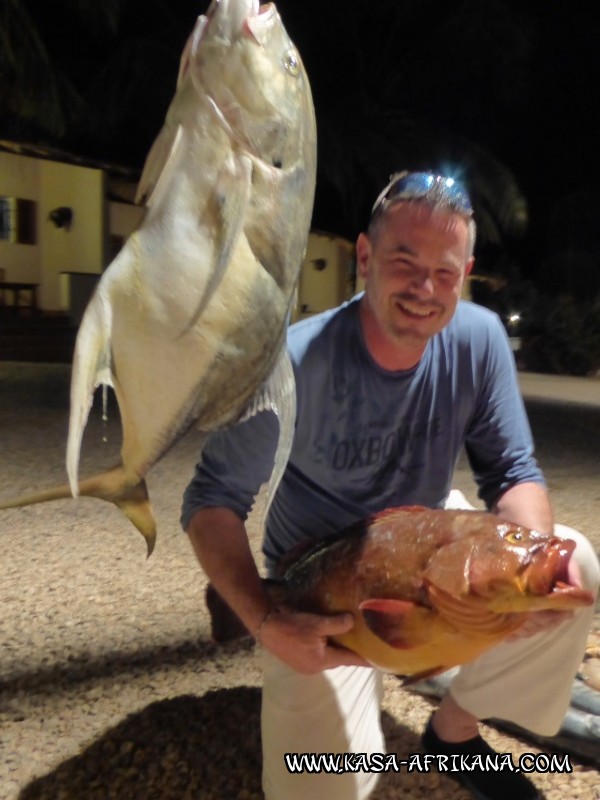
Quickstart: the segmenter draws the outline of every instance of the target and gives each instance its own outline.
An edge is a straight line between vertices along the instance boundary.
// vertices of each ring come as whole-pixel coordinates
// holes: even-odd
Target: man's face
[[[431,210],[426,204],[399,202],[390,208],[379,222],[373,238],[361,233],[357,242],[357,253],[359,273],[366,283],[366,300],[370,317],[387,340],[415,349],[424,349],[428,339],[444,328],[454,314],[464,280],[472,266],[473,259],[468,257],[468,223],[457,214]]]

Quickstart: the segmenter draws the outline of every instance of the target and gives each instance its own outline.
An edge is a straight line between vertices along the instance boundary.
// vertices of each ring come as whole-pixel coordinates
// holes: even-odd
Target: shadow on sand
[[[33,781],[20,792],[19,800],[126,800],[258,800],[263,797],[261,784],[260,689],[244,686],[207,692],[204,696],[186,695],[153,703],[106,731],[82,752],[59,765],[54,771]],[[401,774],[384,774],[372,799],[390,797],[391,786],[407,797],[430,797],[434,789],[444,783],[444,797],[459,799],[467,796],[452,782],[435,774],[406,773],[404,769]],[[413,731],[400,725],[389,715],[384,712],[383,725],[389,750],[400,754],[399,759],[419,750],[419,740]]]

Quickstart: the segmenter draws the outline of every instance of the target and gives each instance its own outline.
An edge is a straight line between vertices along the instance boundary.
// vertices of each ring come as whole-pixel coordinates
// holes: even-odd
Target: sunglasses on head
[[[371,213],[371,220],[393,201],[427,199],[445,206],[468,219],[473,216],[473,208],[468,192],[462,183],[456,179],[425,172],[408,172],[404,171],[392,175],[388,184],[380,194],[374,204]]]

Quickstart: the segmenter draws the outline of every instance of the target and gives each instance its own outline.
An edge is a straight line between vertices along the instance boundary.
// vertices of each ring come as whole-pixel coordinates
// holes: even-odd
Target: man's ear
[[[471,272],[473,268],[475,260],[474,257],[471,257],[466,264],[465,269],[465,273],[464,277],[466,278]]]
[[[364,233],[360,233],[356,243],[357,268],[358,274],[363,280],[366,280],[369,270],[369,266],[371,255],[372,246],[369,237]]]

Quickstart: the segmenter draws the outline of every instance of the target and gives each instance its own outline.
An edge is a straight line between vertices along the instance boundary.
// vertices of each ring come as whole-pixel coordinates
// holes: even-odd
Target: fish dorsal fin
[[[176,168],[186,149],[183,145],[184,131],[182,124],[176,126],[165,124],[153,144],[145,163],[136,194],[135,201],[138,205],[144,204],[148,208],[159,206],[160,199],[164,193]]]
[[[359,606],[359,610],[368,628],[388,645],[397,649],[410,649],[429,642],[431,635],[431,623],[436,614],[429,609],[415,604],[411,602],[397,599],[381,599],[377,598],[363,601]]]
[[[418,505],[412,505],[410,506],[403,506],[387,508],[377,512],[368,518],[370,521],[374,522],[403,515],[407,513],[418,513],[430,511],[427,507]]]
[[[215,248],[215,261],[209,279],[194,313],[181,335],[183,335],[193,328],[220,284],[231,259],[233,251],[243,230],[247,209],[250,201],[252,174],[252,162],[248,157],[243,156],[229,163],[219,173],[215,189],[219,215]]]

